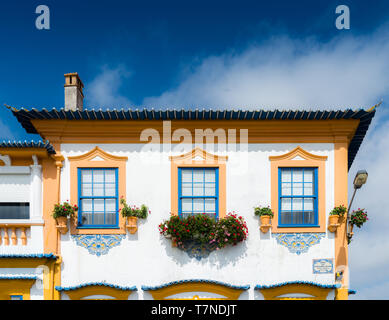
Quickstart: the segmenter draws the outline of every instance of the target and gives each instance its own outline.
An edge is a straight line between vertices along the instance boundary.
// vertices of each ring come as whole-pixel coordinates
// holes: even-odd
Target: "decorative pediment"
[[[297,147],[291,151],[285,154],[277,156],[271,156],[269,157],[270,161],[291,160],[295,160],[299,161],[304,160],[310,160],[325,161],[327,160],[327,156],[322,156],[313,154],[303,149],[299,146]]]
[[[82,160],[91,161],[127,161],[128,157],[122,157],[113,155],[108,153],[96,146],[95,148],[84,154],[78,156],[68,157],[69,161],[78,161]]]
[[[168,158],[172,161],[212,161],[214,162],[225,161],[229,160],[227,156],[220,156],[209,153],[206,151],[200,148],[196,147],[191,151],[187,153],[180,155],[175,156],[171,156]]]

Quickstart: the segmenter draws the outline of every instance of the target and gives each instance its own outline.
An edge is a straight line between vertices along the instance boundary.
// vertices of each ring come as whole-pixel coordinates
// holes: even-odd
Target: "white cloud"
[[[124,80],[132,74],[122,65],[121,65],[116,68],[110,68],[107,66],[103,66],[100,73],[89,83],[85,87],[85,96],[86,104],[84,103],[85,107],[90,108],[121,108],[132,104],[130,100],[124,96],[120,94],[119,90]]]
[[[299,109],[304,108],[316,109],[344,107],[367,106],[373,105],[389,91],[389,45],[387,28],[367,37],[338,37],[327,43],[319,43],[315,39],[295,40],[288,37],[278,37],[259,44],[255,44],[240,52],[232,51],[219,56],[209,56],[200,63],[185,69],[182,74],[180,84],[158,96],[145,98],[142,105],[156,107],[211,107],[274,108],[274,107]]]

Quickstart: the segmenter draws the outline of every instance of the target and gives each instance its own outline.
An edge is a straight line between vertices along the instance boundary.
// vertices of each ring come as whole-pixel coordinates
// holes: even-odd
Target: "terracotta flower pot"
[[[130,216],[128,217],[127,218],[127,228],[131,234],[132,234],[136,233],[138,228],[137,225],[137,220],[138,218],[134,216]]]
[[[268,231],[271,226],[271,217],[268,215],[262,215],[260,216],[261,224],[260,229],[263,233],[267,233]]]
[[[339,226],[339,215],[330,215],[329,217],[329,221],[328,230],[331,232],[335,232]]]
[[[172,237],[172,247],[177,247],[177,239],[176,238]]]
[[[66,234],[68,231],[67,222],[68,218],[66,216],[62,216],[57,218],[56,217],[57,228],[61,234]]]

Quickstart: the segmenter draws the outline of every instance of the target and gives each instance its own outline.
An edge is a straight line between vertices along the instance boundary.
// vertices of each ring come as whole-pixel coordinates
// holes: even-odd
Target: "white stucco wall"
[[[299,255],[292,253],[285,247],[278,244],[270,231],[266,235],[259,231],[259,219],[253,215],[253,207],[259,205],[265,206],[270,205],[270,167],[269,156],[281,155],[293,150],[298,144],[249,144],[247,152],[229,151],[222,154],[228,156],[226,177],[227,183],[227,212],[234,211],[243,216],[248,225],[249,235],[247,241],[236,246],[213,252],[208,257],[199,261],[176,248],[172,248],[171,241],[159,235],[158,226],[163,220],[169,218],[170,206],[171,169],[168,152],[160,152],[160,145],[154,145],[153,150],[145,151],[145,144],[98,144],[100,148],[111,154],[128,157],[126,168],[126,199],[129,204],[147,204],[152,214],[145,220],[138,221],[138,232],[133,235],[128,233],[119,246],[113,248],[105,255],[99,257],[92,255],[84,248],[76,245],[69,233],[61,236],[61,253],[63,257],[62,286],[72,286],[88,282],[105,282],[123,286],[137,286],[139,290],[142,285],[156,286],[173,281],[188,279],[209,279],[236,285],[251,285],[250,290],[244,294],[244,299],[254,299],[259,294],[253,291],[256,284],[267,285],[290,281],[309,281],[324,284],[334,284],[334,274],[312,274],[312,260],[322,258],[334,258],[334,235],[326,230],[326,236],[317,244],[309,248],[308,252]],[[326,215],[334,207],[334,144],[299,144],[304,149],[314,154],[328,156],[326,163]],[[61,153],[66,157],[61,175],[61,202],[70,199],[70,177],[68,157],[84,154],[94,148],[96,144],[61,144]],[[192,146],[182,144],[174,154],[180,154],[191,150]],[[146,298],[147,293],[141,293],[139,299]]]
[[[13,223],[24,224],[38,224],[26,229],[27,245],[22,245],[21,236],[21,229],[17,227],[16,232],[18,241],[17,245],[13,245],[11,239],[11,229],[8,229],[9,245],[4,244],[5,229],[0,230],[0,235],[3,241],[0,247],[0,254],[18,254],[43,253],[43,224],[42,201],[42,171],[41,166],[36,163],[30,166],[4,166],[0,167],[0,202],[28,202],[30,206],[30,219],[0,219],[0,224],[9,224],[10,228]]]

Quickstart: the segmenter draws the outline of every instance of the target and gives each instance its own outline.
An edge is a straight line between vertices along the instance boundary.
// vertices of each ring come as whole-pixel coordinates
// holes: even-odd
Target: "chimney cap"
[[[79,84],[82,90],[83,86],[84,87],[83,83],[80,78],[77,72],[72,72],[74,73],[68,73],[64,74],[65,80],[65,86],[77,86]],[[76,77],[76,80],[73,84],[73,81],[69,80],[74,76]]]

